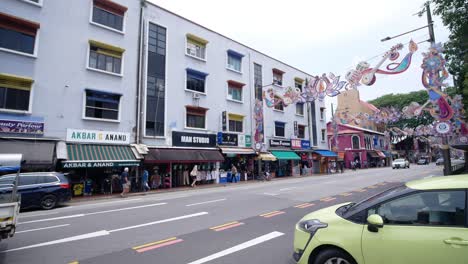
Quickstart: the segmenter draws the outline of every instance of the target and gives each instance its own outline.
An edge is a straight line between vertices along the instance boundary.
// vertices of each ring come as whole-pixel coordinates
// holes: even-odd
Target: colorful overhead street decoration
[[[279,104],[288,105],[300,102],[304,103],[318,100],[322,101],[327,97],[334,97],[341,93],[342,90],[355,89],[362,84],[369,86],[373,85],[376,80],[376,74],[392,75],[401,73],[407,70],[411,63],[412,56],[417,49],[417,45],[414,41],[410,41],[408,54],[399,62],[395,62],[400,56],[399,50],[403,48],[402,44],[395,45],[388,51],[384,55],[377,65],[373,68],[366,62],[361,62],[352,70],[346,73],[345,80],[340,80],[340,76],[337,76],[332,73],[324,74],[307,79],[303,91],[297,88],[288,87],[282,95],[276,92],[274,88],[268,88],[263,94],[267,107],[273,107]],[[392,61],[383,69],[379,68],[388,60]]]

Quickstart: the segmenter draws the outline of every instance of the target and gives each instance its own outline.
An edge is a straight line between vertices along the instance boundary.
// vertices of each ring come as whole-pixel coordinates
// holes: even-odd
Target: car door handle
[[[451,239],[447,239],[443,241],[447,244],[460,245],[464,246],[468,246],[468,240],[457,240]]]

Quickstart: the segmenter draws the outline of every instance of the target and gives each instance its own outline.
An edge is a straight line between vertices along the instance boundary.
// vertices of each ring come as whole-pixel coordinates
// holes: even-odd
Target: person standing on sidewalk
[[[231,181],[232,183],[237,182],[237,173],[238,173],[237,169],[234,165],[233,163],[231,170],[231,179],[232,179]]]
[[[122,190],[121,197],[123,197],[129,192],[130,184],[128,171],[130,170],[126,167],[122,173],[121,176],[121,181],[123,192]]]
[[[143,172],[142,180],[142,184],[144,192],[150,191],[149,190],[150,188],[148,184],[149,172],[145,169]]]
[[[198,170],[197,165],[194,165],[194,166],[191,172],[190,173],[191,179],[192,177],[192,182],[191,187],[195,187],[197,180]]]

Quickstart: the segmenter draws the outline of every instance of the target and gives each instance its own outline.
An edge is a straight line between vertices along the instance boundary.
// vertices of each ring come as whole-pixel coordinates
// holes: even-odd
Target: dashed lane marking
[[[320,199],[320,201],[324,202],[328,202],[332,201],[336,199],[335,197],[328,197]]]
[[[316,205],[312,203],[305,203],[303,204],[302,204],[294,206],[296,208],[301,208],[301,209],[310,207]]]
[[[259,215],[262,217],[267,218],[268,218],[283,214],[286,212],[280,211],[274,211],[272,212],[271,212]]]
[[[353,194],[351,193],[343,193],[339,195],[343,196],[347,197],[345,196],[350,196]]]
[[[244,224],[244,223],[236,221],[232,222],[225,224],[213,227],[212,227],[209,229],[219,232],[217,231],[222,231],[228,229],[236,227]]]
[[[167,239],[149,243],[139,246],[131,248],[135,250],[139,253],[142,253],[147,251],[152,250],[163,247],[183,242],[183,240],[175,237],[174,237]]]
[[[52,226],[46,227],[33,229],[18,231],[16,231],[15,234],[25,233],[30,232],[43,230],[56,228],[68,226],[71,224],[63,224],[61,225]]]
[[[372,189],[378,188],[377,183],[376,185],[372,185],[367,187],[367,188]]]
[[[360,193],[365,192],[368,190],[363,189],[354,190],[357,192],[362,192]]]
[[[279,195],[280,194],[272,193],[264,193],[264,195],[275,196]]]

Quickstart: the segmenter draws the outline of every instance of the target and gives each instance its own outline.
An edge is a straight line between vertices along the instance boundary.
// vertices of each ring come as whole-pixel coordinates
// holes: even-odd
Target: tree
[[[445,55],[447,62],[448,69],[451,75],[454,76],[455,86],[457,89],[457,93],[462,95],[465,110],[468,114],[467,106],[468,108],[468,52],[468,1],[464,0],[430,0],[435,5],[434,14],[440,15],[445,26],[447,26],[450,31],[449,41],[444,44],[445,51]]]
[[[387,94],[370,101],[368,102],[374,105],[378,108],[389,107],[394,107],[399,110],[401,110],[412,102],[416,102],[422,105],[429,99],[428,94],[426,90],[421,90],[403,94]],[[402,119],[396,122],[387,125],[392,127],[396,126],[402,129],[407,127],[410,128],[415,128],[420,125],[426,125],[431,124],[434,120],[432,116],[425,110],[421,115],[413,118],[406,119]]]

